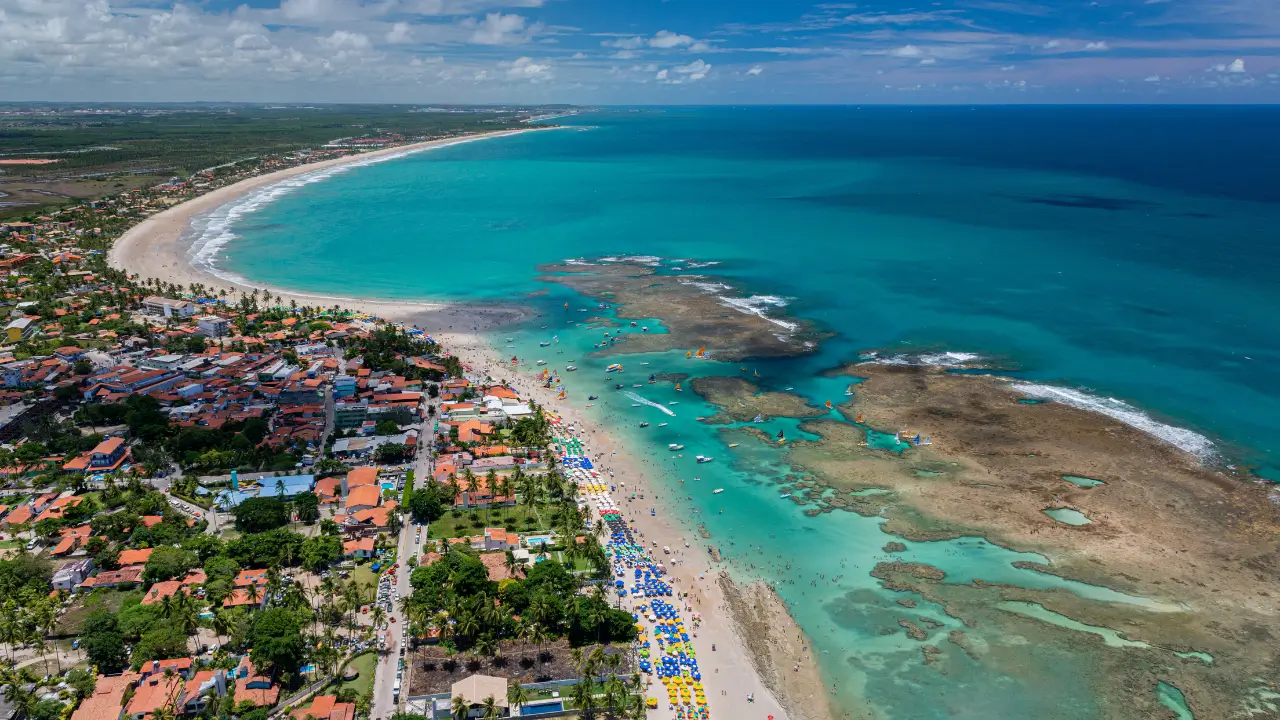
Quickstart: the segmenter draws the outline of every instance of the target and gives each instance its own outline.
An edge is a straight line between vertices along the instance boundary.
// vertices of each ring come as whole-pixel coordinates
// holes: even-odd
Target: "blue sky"
[[[0,0],[0,100],[26,100],[406,102],[503,103],[561,102],[592,104],[783,103],[1280,102],[1280,0],[1117,0],[1038,2],[1020,0],[813,2],[791,0],[392,0]]]

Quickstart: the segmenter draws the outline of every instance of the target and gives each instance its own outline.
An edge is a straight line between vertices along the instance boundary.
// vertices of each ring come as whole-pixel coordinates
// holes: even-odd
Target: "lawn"
[[[454,517],[453,512],[448,512],[440,519],[430,523],[428,535],[429,539],[439,539],[480,535],[486,527],[509,527],[520,532],[531,532],[546,529],[536,511],[522,505],[517,507],[503,508],[496,508],[490,511],[481,510],[473,512],[477,520],[472,520],[473,513],[465,512],[459,517]],[[532,519],[532,524],[526,521]]]
[[[377,574],[372,571],[369,565],[358,565],[352,570],[350,579],[357,582],[362,586],[370,584],[377,586]]]
[[[85,618],[91,613],[97,610],[103,610],[111,614],[118,613],[124,605],[140,603],[143,594],[138,591],[122,591],[105,588],[93,590],[88,596],[79,596],[59,619],[55,631],[61,635],[77,635]]]
[[[373,685],[377,656],[376,652],[368,652],[354,658],[347,666],[356,668],[359,672],[359,676],[351,682],[339,682],[337,689],[341,690],[350,688],[355,690],[360,696],[370,693]]]

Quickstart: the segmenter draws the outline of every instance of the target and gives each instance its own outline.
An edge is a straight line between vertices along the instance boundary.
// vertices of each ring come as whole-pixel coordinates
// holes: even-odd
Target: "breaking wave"
[[[974,353],[951,351],[946,352],[911,354],[900,354],[882,357],[876,352],[862,354],[862,361],[870,364],[916,366],[951,367],[957,367],[969,365],[978,362],[983,357]]]
[[[1054,401],[1079,409],[1102,414],[1130,426],[1189,453],[1206,462],[1218,456],[1212,440],[1191,430],[1161,423],[1138,409],[1120,400],[1092,395],[1082,390],[1025,382],[1013,382],[1010,386],[1015,390],[1033,398]]]

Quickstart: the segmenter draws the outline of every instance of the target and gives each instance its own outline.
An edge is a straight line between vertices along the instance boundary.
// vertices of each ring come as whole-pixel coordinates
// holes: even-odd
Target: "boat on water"
[[[598,395],[589,395],[588,400],[591,401],[598,399]]]
[[[671,443],[667,448],[671,451],[678,451],[684,449],[684,445],[675,443]]]
[[[642,326],[641,330],[643,331],[641,332],[648,332],[649,328],[646,326]]]
[[[569,365],[565,367],[566,371],[575,371],[578,369],[576,365]]]
[[[651,424],[648,422],[641,422],[640,424],[639,422],[639,427],[644,428],[649,426]]]
[[[545,360],[537,360],[535,364],[541,366],[547,364]]]
[[[548,341],[543,341],[539,343],[540,348],[541,347],[546,347],[551,345],[552,344]]]
[[[696,463],[708,463],[712,461],[714,457],[710,456],[696,455]]]
[[[631,321],[630,323],[630,327],[635,327],[637,326],[637,322],[635,321]]]
[[[787,499],[793,496],[792,495],[791,493],[780,494],[780,499]]]
[[[663,423],[659,423],[658,427],[665,427],[669,424],[665,422],[661,422]]]
[[[616,390],[619,390],[624,388],[625,386],[622,384],[616,384],[615,387]]]
[[[850,384],[846,389],[844,394],[847,396],[851,396],[854,394],[853,391],[853,384]]]
[[[733,448],[738,446],[740,444],[738,443],[732,443],[728,445],[729,448]]]
[[[677,382],[674,387],[674,390],[678,392],[682,391],[680,382]]]
[[[511,343],[509,342],[514,342],[514,339],[509,337],[505,339],[505,342]]]
[[[648,384],[652,384],[656,383],[656,376],[653,374],[651,374],[648,379]]]
[[[674,405],[679,404],[679,401],[669,401],[668,405]]]
[[[641,384],[633,384],[632,388],[638,388],[642,387]]]
[[[723,488],[718,488],[714,490],[713,489],[713,494],[719,494],[725,491],[724,490]]]
[[[638,403],[632,403],[631,407],[639,407],[642,406]]]
[[[606,367],[605,372],[608,373],[615,372],[619,372],[623,370],[623,365],[616,363],[610,365]]]

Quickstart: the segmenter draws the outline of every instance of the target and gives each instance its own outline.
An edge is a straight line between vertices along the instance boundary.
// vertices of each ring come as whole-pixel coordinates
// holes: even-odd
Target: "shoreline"
[[[245,278],[230,279],[192,265],[188,256],[190,248],[183,236],[195,218],[238,200],[253,192],[295,177],[363,161],[393,158],[457,144],[557,129],[553,127],[528,127],[414,143],[297,166],[245,179],[183,202],[142,220],[115,240],[107,256],[108,265],[143,278],[154,278],[185,287],[194,282],[234,292],[268,291],[286,302],[294,301],[301,305],[313,305],[320,301],[337,302],[385,319],[416,324],[436,324],[452,328],[454,323],[471,323],[471,330],[479,332],[528,317],[528,312],[514,305],[473,305],[393,298],[354,297],[308,292],[253,283]]]
[[[115,240],[108,254],[108,264],[129,273],[186,286],[194,282],[239,293],[265,289],[287,301],[308,305],[332,300],[381,318],[420,327],[475,371],[514,383],[524,396],[534,398],[580,428],[584,441],[589,438],[594,452],[607,455],[618,477],[653,492],[661,490],[627,449],[597,421],[586,417],[582,409],[558,400],[553,392],[535,383],[532,372],[516,370],[504,376],[500,371],[512,369],[499,361],[499,352],[482,333],[530,318],[532,311],[515,305],[486,305],[339,296],[305,292],[230,280],[190,265],[183,235],[195,217],[289,178],[371,158],[417,152],[463,141],[474,141],[554,128],[525,128],[407,145],[289,168],[243,180],[181,203],[143,220]],[[704,616],[699,645],[715,644],[718,650],[702,655],[709,702],[718,717],[774,716],[778,720],[825,720],[832,716],[815,659],[804,657],[802,647],[811,646],[779,598],[758,582],[736,588],[774,598],[767,611],[777,622],[764,626],[744,612],[750,605],[731,601],[719,579],[727,564],[719,566],[708,557],[694,551],[693,565],[671,563],[669,574],[676,587],[690,594],[689,603]],[[679,550],[687,537],[691,544],[699,538],[695,531],[674,527],[666,517],[651,517],[632,509],[628,514],[639,534]],[[766,631],[773,651],[768,659],[751,657],[744,635]],[[791,661],[797,670],[772,673],[767,682],[762,667],[782,667]],[[665,718],[665,708],[654,714]]]

